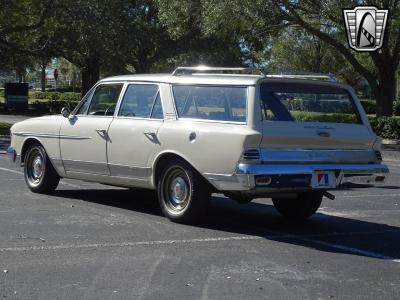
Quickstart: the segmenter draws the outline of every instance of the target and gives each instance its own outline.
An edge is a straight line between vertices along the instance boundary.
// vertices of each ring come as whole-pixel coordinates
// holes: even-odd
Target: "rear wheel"
[[[49,193],[54,191],[58,185],[60,178],[51,163],[43,147],[39,144],[34,144],[29,147],[26,153],[24,163],[24,177],[27,184],[31,191],[38,193]]]
[[[272,199],[274,206],[280,214],[287,218],[296,219],[305,219],[313,215],[317,211],[320,206],[322,201],[323,193],[319,192],[306,192],[298,195],[296,199],[290,198],[274,198]]]
[[[200,221],[205,216],[211,195],[211,190],[203,178],[187,163],[180,159],[175,159],[165,166],[161,174],[158,184],[157,189],[160,206],[165,216],[174,222],[187,223],[192,223]]]

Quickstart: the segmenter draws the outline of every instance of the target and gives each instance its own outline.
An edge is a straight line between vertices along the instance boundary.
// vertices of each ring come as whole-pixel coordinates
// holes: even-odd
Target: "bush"
[[[81,98],[81,94],[80,93],[66,92],[64,93],[62,93],[60,97],[60,100],[66,101],[70,101],[79,102]]]
[[[376,112],[376,101],[370,100],[361,100],[361,103],[364,109],[367,114],[375,114]]]
[[[389,139],[400,139],[400,118],[398,117],[383,117],[369,116],[369,119],[371,126],[376,134],[384,138]]]
[[[399,116],[400,116],[400,98],[398,98],[394,103],[393,107],[393,111],[394,115]]]

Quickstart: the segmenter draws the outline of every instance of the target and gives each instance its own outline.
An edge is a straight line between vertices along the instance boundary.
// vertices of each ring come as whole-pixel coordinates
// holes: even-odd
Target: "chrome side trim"
[[[104,162],[105,163],[99,162],[80,161],[74,160],[62,160],[64,167],[66,172],[75,172],[93,174],[105,175],[109,175],[108,163]]]
[[[328,164],[333,163],[349,163],[353,164],[362,163],[374,163],[378,162],[376,155],[373,149],[369,150],[336,150],[314,149],[269,149],[261,148],[261,159],[263,162],[275,164],[280,163],[289,163],[293,164],[304,163],[324,163]]]
[[[113,164],[109,164],[109,168],[111,173],[111,176],[115,177],[136,178],[134,179],[145,178],[149,178],[151,175],[152,169],[149,167],[139,167],[123,165]]]
[[[52,134],[42,133],[22,132],[14,132],[13,135],[24,137],[37,137],[50,138],[54,138],[58,139],[58,138],[62,139],[79,140],[83,140],[92,139],[92,137],[86,137],[71,135],[66,135]]]

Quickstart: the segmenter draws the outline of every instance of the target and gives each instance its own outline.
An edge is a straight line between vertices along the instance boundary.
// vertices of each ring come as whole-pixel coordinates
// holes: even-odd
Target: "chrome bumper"
[[[287,191],[311,189],[311,186],[294,187],[288,186],[284,187],[274,186],[257,186],[255,182],[255,177],[259,175],[284,176],[286,175],[294,177],[311,175],[318,171],[334,171],[336,178],[336,186],[338,187],[346,183],[351,183],[377,185],[384,183],[386,176],[390,171],[385,164],[239,164],[235,174],[231,175],[203,174],[219,191],[247,191],[256,190],[259,192],[266,192]]]
[[[11,162],[19,164],[20,162],[20,157],[17,153],[14,148],[10,146],[11,147],[8,147],[7,151],[7,155],[8,157]]]

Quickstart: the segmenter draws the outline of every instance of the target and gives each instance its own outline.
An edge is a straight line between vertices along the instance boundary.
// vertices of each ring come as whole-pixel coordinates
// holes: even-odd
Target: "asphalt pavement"
[[[174,224],[163,217],[153,194],[72,180],[62,180],[58,190],[52,195],[32,194],[25,185],[20,168],[9,163],[5,155],[0,156],[0,297],[7,299],[400,299],[400,160],[391,159],[387,161],[392,175],[384,186],[377,188],[355,188],[335,191],[336,201],[324,200],[321,209],[309,220],[303,223],[290,223],[281,218],[274,209],[269,199],[259,199],[243,206],[219,195],[214,195],[209,216],[203,225],[193,226]]]

